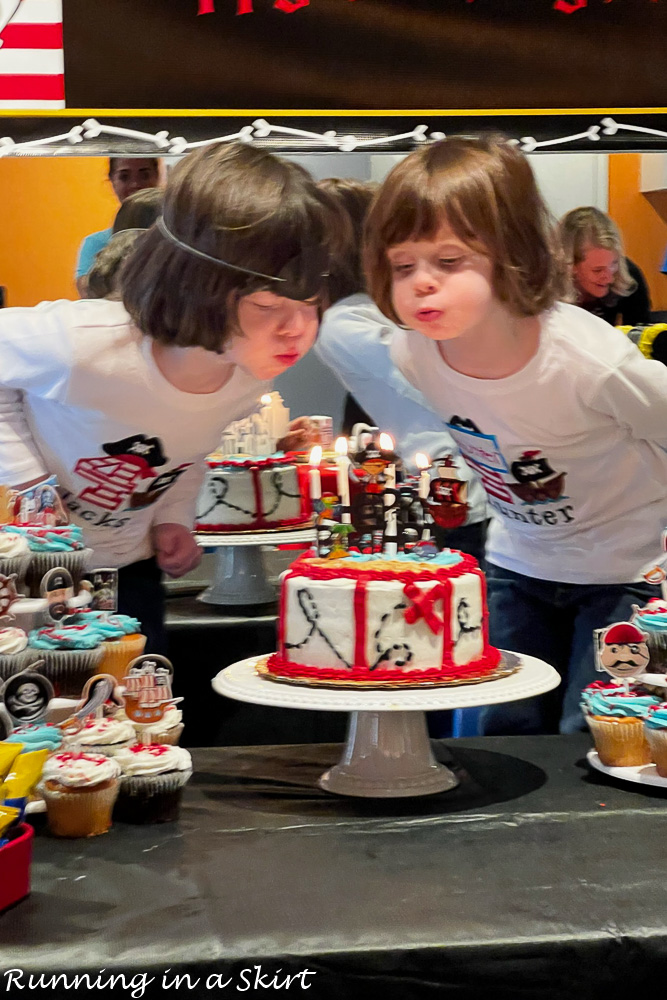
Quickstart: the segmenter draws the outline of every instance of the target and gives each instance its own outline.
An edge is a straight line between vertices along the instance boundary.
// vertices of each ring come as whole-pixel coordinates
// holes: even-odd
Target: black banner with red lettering
[[[230,0],[63,0],[66,107],[109,109],[227,109],[263,113],[268,110],[373,111],[440,110],[658,108],[667,105],[665,57],[667,38],[667,0]]]

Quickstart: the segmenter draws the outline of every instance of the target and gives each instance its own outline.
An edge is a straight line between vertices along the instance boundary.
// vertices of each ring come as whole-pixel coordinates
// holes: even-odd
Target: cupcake
[[[99,665],[104,655],[100,644],[98,631],[86,625],[58,625],[34,630],[29,633],[28,648],[32,655],[37,652],[46,663],[41,672],[53,683],[57,695],[63,697],[78,697],[86,681],[92,676],[99,672]]]
[[[136,736],[132,723],[113,717],[99,719],[93,718],[87,719],[80,730],[67,737],[66,741],[67,747],[80,749],[82,752],[113,757],[120,750],[130,746],[136,742]]]
[[[28,649],[28,637],[22,629],[14,627],[0,628],[0,680],[5,680],[14,674],[19,672],[27,666],[35,657]]]
[[[45,723],[37,723],[29,725],[24,725],[15,729],[4,742],[11,743],[18,743],[23,745],[22,753],[47,749],[54,754],[60,747],[63,742],[63,734],[58,726]]]
[[[7,576],[17,575],[16,587],[18,592],[22,593],[25,583],[26,573],[31,562],[31,555],[27,539],[18,534],[6,530],[8,526],[1,526],[0,531],[0,574]]]
[[[120,769],[115,759],[99,755],[80,753],[63,752],[50,757],[45,763],[39,790],[46,803],[48,822],[51,832],[57,836],[73,838],[96,836],[107,832],[111,825],[113,807],[118,794]]]
[[[40,584],[45,573],[56,567],[66,568],[72,575],[76,590],[92,550],[85,547],[81,527],[72,524],[61,526],[24,526],[6,525],[1,530],[6,533],[22,536],[27,541],[31,557],[31,563],[27,575],[31,596],[36,597],[40,596]]]
[[[97,611],[83,611],[65,618],[63,625],[78,625],[85,624],[97,630],[103,653],[103,657],[99,665],[99,672],[111,674],[120,682],[124,679],[129,663],[143,653],[147,638],[140,633],[141,625],[137,619],[129,616]]]
[[[644,721],[644,731],[651,753],[652,759],[656,766],[657,774],[667,779],[667,703],[662,703],[649,709]]]
[[[582,707],[587,722],[595,741],[596,749],[603,765],[613,767],[627,767],[640,766],[651,762],[650,750],[644,734],[643,721],[651,707],[659,705],[660,699],[646,692],[641,686],[631,685],[629,694],[625,694],[625,686],[598,681],[588,686],[582,693]]]
[[[171,704],[166,710],[161,720],[148,725],[133,723],[134,728],[137,735],[137,742],[177,746],[184,727],[182,720],[182,712]]]
[[[648,601],[645,607],[641,608],[634,606],[635,610],[632,616],[632,623],[648,635],[646,641],[650,657],[649,671],[657,673],[667,672],[667,603],[660,599],[655,598]]]
[[[115,817],[126,822],[137,823],[154,823],[174,821],[178,819],[183,788],[191,776],[192,764],[190,754],[180,746],[154,745],[147,746],[137,744],[119,752],[114,758],[121,768],[121,788],[116,806]]]

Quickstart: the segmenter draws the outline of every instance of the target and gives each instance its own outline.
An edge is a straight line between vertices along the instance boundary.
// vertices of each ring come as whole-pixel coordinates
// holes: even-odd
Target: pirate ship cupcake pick
[[[457,467],[451,454],[447,454],[436,460],[437,476],[431,481],[429,489],[428,510],[436,524],[444,528],[451,529],[464,524],[468,514],[468,483],[460,477]]]
[[[166,657],[159,655],[144,654],[129,663],[128,673],[124,679],[125,687],[123,693],[126,716],[136,725],[140,732],[140,742],[151,744],[151,730],[159,724],[169,706],[179,703],[183,698],[172,698],[171,679],[173,675],[173,666]]]

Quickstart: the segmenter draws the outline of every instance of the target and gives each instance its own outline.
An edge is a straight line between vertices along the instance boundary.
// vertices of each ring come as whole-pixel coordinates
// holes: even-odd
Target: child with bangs
[[[491,642],[498,647],[537,657],[554,665],[562,675],[562,686],[548,695],[484,709],[481,729],[486,734],[572,732],[586,728],[579,706],[581,689],[596,678],[592,630],[630,617],[632,607],[660,594],[644,577],[662,560],[660,538],[667,521],[667,374],[662,364],[645,359],[624,334],[579,307],[558,301],[566,285],[549,215],[526,158],[511,143],[491,137],[475,139],[454,138],[422,148],[394,167],[377,196],[367,219],[365,256],[369,290],[381,311],[401,325],[391,344],[395,363],[446,423],[468,464],[480,475],[493,514],[486,549]]]
[[[120,300],[101,299],[44,303],[34,308],[10,308],[0,312],[0,482],[21,490],[55,473],[69,519],[81,528],[85,544],[93,549],[92,567],[119,567],[119,610],[141,619],[151,652],[164,652],[162,572],[177,578],[196,566],[201,555],[192,533],[195,502],[205,470],[204,457],[215,448],[226,425],[252,412],[273,378],[300,359],[313,344],[327,293],[328,247],[336,225],[330,202],[303,168],[246,145],[207,146],[185,157],[170,173],[161,218],[138,238],[120,276]],[[297,421],[286,447],[302,444],[307,434]]]

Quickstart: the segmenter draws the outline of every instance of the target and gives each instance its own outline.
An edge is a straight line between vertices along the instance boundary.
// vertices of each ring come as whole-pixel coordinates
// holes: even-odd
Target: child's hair
[[[392,304],[392,275],[387,256],[387,249],[406,240],[433,240],[442,224],[446,221],[459,239],[475,250],[488,255],[493,263],[493,284],[496,297],[518,316],[534,316],[553,305],[564,287],[562,260],[555,238],[552,218],[541,196],[528,161],[518,149],[500,136],[472,138],[454,137],[421,148],[404,159],[388,175],[370,209],[366,223],[364,259],[369,292],[383,313],[400,323]]]
[[[120,232],[113,234],[106,246],[95,255],[95,259],[87,277],[87,292],[89,298],[120,298],[119,289],[119,281],[121,269],[124,262],[132,253],[137,239],[141,232],[141,229],[125,229]]]
[[[160,188],[145,188],[131,194],[121,205],[116,215],[112,229],[112,234],[131,229],[148,229],[157,219],[161,213],[164,197],[164,190]]]
[[[206,145],[183,159],[171,172],[164,195],[163,218],[137,241],[134,253],[126,263],[121,276],[122,299],[132,319],[142,332],[164,343],[183,347],[197,346],[222,354],[225,340],[235,332],[237,299],[260,289],[303,301],[316,298],[326,306],[330,240],[337,240],[335,212],[328,197],[303,168],[246,144]]]
[[[320,181],[317,186],[329,195],[345,218],[347,226],[344,242],[335,258],[331,262],[330,299],[332,303],[356,293],[364,291],[365,283],[362,262],[363,229],[367,211],[379,186],[374,182],[366,182],[350,178],[330,177]]]
[[[618,261],[618,269],[613,283],[610,288],[610,293],[620,296],[627,296],[637,289],[637,284],[629,273],[620,232],[615,223],[603,212],[592,206],[585,206],[571,210],[562,217],[558,226],[558,233],[570,281],[567,296],[568,300],[576,302],[579,296],[573,280],[573,267],[583,261],[589,248],[603,249],[616,253]]]

